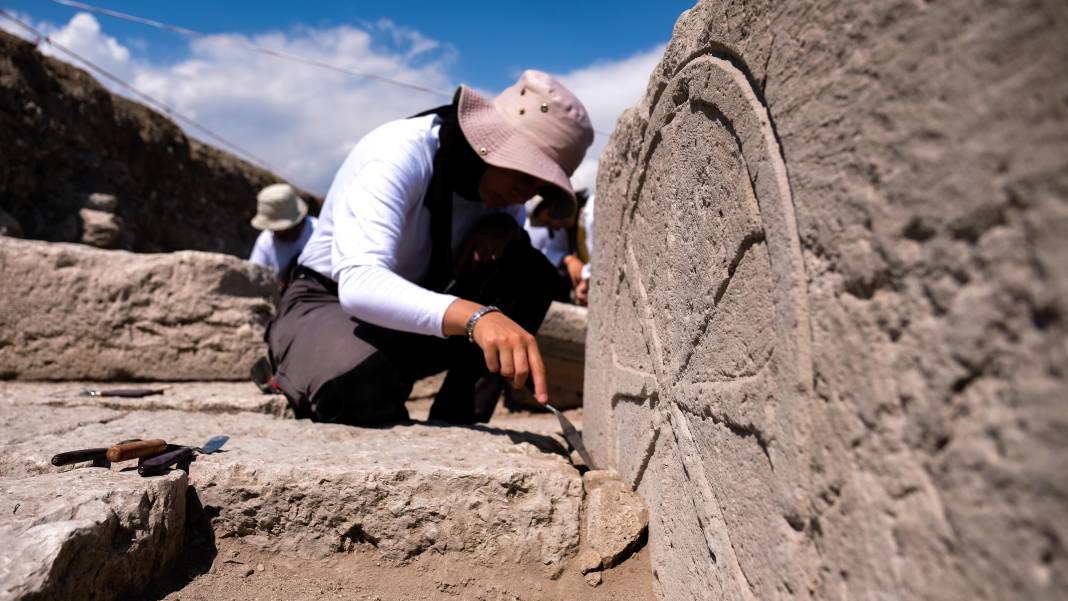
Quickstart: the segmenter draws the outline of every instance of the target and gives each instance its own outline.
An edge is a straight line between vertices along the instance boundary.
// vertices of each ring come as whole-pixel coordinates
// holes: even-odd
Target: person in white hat
[[[269,268],[274,272],[280,285],[285,286],[289,280],[289,275],[295,266],[295,261],[313,235],[317,222],[316,218],[308,215],[308,206],[289,184],[280,183],[267,186],[257,195],[257,213],[251,221],[252,227],[262,230],[255,243],[248,261]]]
[[[520,387],[531,380],[537,400],[548,402],[545,370],[534,335],[549,307],[556,270],[530,243],[523,229],[523,203],[539,192],[559,204],[554,213],[575,215],[576,204],[569,179],[593,141],[593,131],[584,106],[568,89],[544,72],[528,71],[492,101],[461,85],[450,104],[410,118],[386,123],[365,136],[349,154],[329,189],[316,231],[304,250],[268,333],[272,386],[285,394],[299,418],[355,424],[374,424],[407,419],[404,402],[416,379],[448,369],[448,373],[431,409],[431,419],[465,423],[487,420],[505,383]]]

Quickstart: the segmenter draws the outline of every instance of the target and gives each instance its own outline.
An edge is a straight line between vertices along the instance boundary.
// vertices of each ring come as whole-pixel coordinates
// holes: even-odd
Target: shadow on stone
[[[153,601],[161,599],[173,592],[182,589],[200,575],[207,573],[211,568],[218,553],[212,521],[219,513],[218,508],[203,505],[195,488],[191,485],[186,492],[186,519],[182,552],[175,564],[141,595],[128,597],[128,601],[140,600]]]

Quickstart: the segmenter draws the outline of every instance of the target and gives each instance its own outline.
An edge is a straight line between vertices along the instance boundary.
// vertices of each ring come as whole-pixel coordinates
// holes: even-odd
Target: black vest
[[[430,212],[431,218],[430,228],[431,252],[428,270],[421,283],[424,288],[439,292],[444,291],[453,278],[454,264],[452,253],[452,210],[454,193],[474,202],[481,202],[478,196],[478,185],[488,165],[482,160],[466,140],[459,125],[455,100],[454,103],[428,110],[413,116],[412,118],[435,114],[442,120],[439,132],[439,146],[433,161],[433,172],[424,197],[424,204]]]

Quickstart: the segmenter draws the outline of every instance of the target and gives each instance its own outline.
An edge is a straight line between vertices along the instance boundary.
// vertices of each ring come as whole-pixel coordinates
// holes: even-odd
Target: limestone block
[[[586,441],[599,465],[615,467],[650,506],[649,539],[658,595],[665,599],[877,598],[912,599],[1056,599],[1068,596],[1068,480],[1068,406],[1064,402],[1068,301],[1068,114],[1068,80],[1058,75],[1068,51],[1065,4],[958,0],[941,3],[705,0],[683,15],[640,104],[623,115],[600,161],[585,397]]]
[[[648,523],[648,511],[642,498],[619,478],[618,474],[610,470],[592,470],[583,475],[583,485],[586,493],[585,508],[585,533],[584,546],[596,555],[595,569],[612,567],[626,558],[635,548],[645,533]],[[589,561],[582,568],[585,573],[595,562]]]
[[[0,587],[0,600],[35,600],[120,599],[138,593],[167,570],[180,552],[183,539],[187,480],[184,472],[177,471],[157,478],[143,479],[134,472],[120,473],[98,468],[85,468],[60,473],[0,480]]]
[[[146,380],[245,379],[252,362],[264,352],[263,332],[272,314],[275,288],[270,272],[234,257],[191,251],[157,255],[141,255],[120,251],[103,251],[82,246],[0,238],[0,377],[26,379]]]
[[[191,466],[190,479],[207,511],[217,514],[212,523],[217,536],[239,536],[268,550],[318,557],[359,547],[379,553],[384,560],[399,563],[422,554],[463,553],[465,558],[486,565],[518,564],[556,575],[578,549],[582,490],[580,475],[560,456],[540,449],[559,445],[541,435],[487,427],[466,428],[413,425],[371,429],[279,419],[253,414],[194,414],[171,411],[134,411],[113,419],[22,440],[5,448],[7,471],[14,475],[48,470],[48,458],[55,452],[132,438],[160,438],[179,444],[200,444],[218,433],[232,437],[222,452],[198,458]],[[42,410],[35,404],[14,404],[4,409],[14,425],[23,416]],[[72,421],[66,414],[78,409],[50,408],[57,421]]]

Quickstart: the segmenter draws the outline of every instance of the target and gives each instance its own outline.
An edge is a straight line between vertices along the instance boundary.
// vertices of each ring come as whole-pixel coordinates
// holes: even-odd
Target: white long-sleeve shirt
[[[430,291],[415,284],[425,276],[430,260],[430,211],[424,205],[424,196],[433,172],[433,159],[438,147],[439,116],[428,116],[389,122],[367,134],[353,149],[339,170],[329,190],[314,234],[299,258],[299,263],[339,282],[339,301],[346,312],[362,321],[391,329],[443,337],[443,320],[446,309],[457,297]],[[521,224],[526,215],[522,205],[500,209],[490,209],[483,204],[453,195],[452,249],[454,253],[475,224],[488,215],[507,211]]]
[[[278,240],[272,231],[264,230],[258,236],[248,260],[254,263],[272,269],[278,278],[283,276],[283,271],[287,268],[294,257],[298,256],[312,236],[318,220],[312,216],[308,216],[302,223],[303,227],[299,237],[293,241]]]

